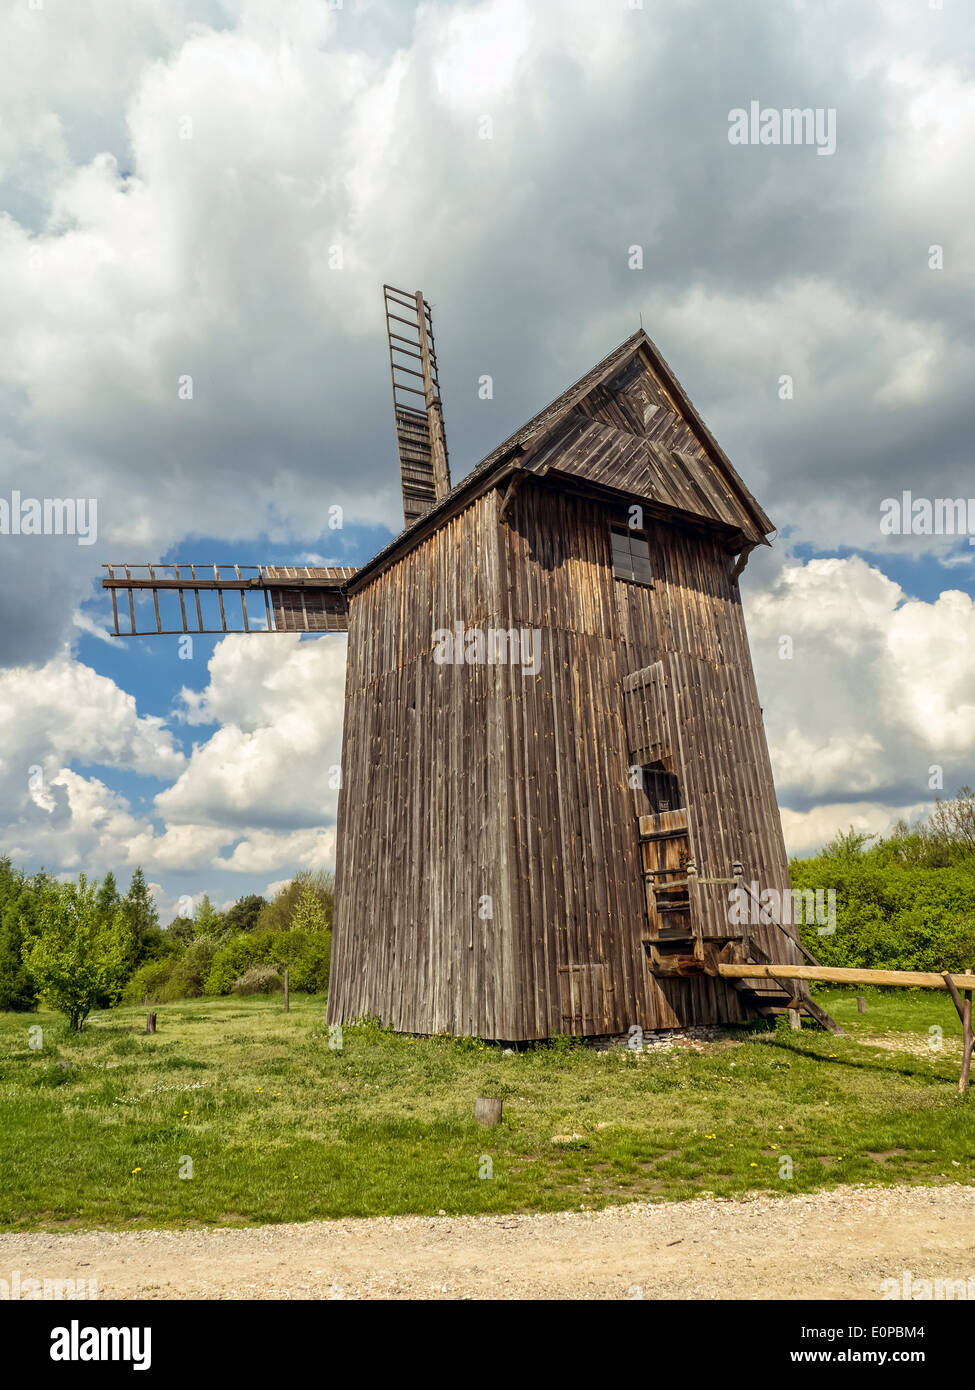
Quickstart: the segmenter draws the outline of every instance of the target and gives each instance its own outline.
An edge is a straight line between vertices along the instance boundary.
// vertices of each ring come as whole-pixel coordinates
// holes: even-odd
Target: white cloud
[[[845,833],[850,829],[873,836],[883,835],[889,832],[898,821],[903,820],[910,824],[924,817],[932,808],[934,802],[921,802],[904,806],[891,806],[876,802],[857,801],[824,803],[806,812],[798,812],[783,808],[781,816],[788,854],[802,857],[816,853],[824,844],[839,833]]]
[[[334,820],[338,796],[336,770],[340,762],[345,672],[345,640],[330,636],[311,642],[284,635],[266,638],[226,638],[216,646],[209,668],[210,682],[202,692],[182,691],[185,716],[190,724],[217,723],[221,725],[209,740],[195,747],[188,764],[173,785],[156,797],[157,810],[170,822],[305,827],[325,825]],[[242,850],[234,859],[241,863],[249,853]]]
[[[163,777],[175,775],[186,761],[159,717],[138,715],[134,697],[100,674],[63,654],[40,668],[13,667],[0,671],[0,757],[4,767],[26,786],[28,764],[38,764],[50,780],[68,758]]]
[[[894,818],[931,801],[931,768],[942,768],[946,795],[970,777],[975,764],[975,600],[958,590],[944,591],[932,602],[907,598],[902,588],[860,557],[787,563],[768,589],[748,595],[747,619],[780,802],[823,801],[815,811],[783,812],[783,821],[806,836],[815,826],[828,835],[847,824],[842,798],[858,793],[880,794],[868,807],[875,821]],[[783,638],[791,642],[791,658],[782,658]],[[903,806],[890,798],[906,795]]]
[[[334,860],[337,790],[333,770],[340,763],[345,643],[334,636],[309,643],[285,636],[266,639],[226,638],[214,648],[207,687],[198,693],[184,690],[181,709],[190,722],[220,724],[186,759],[161,718],[137,715],[134,698],[89,668],[62,656],[43,668],[0,671],[0,787],[5,815],[4,848],[17,859],[95,873],[141,864],[149,873],[261,874],[294,867],[327,868]],[[160,824],[132,809],[127,799],[96,776],[70,767],[73,762],[176,779],[154,801]]]

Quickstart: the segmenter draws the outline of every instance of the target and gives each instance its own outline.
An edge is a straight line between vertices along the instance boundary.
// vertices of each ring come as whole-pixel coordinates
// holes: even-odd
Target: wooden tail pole
[[[972,999],[975,992],[975,974],[970,969],[964,973],[945,973],[830,967],[820,967],[768,964],[728,965],[719,962],[716,967],[720,976],[730,979],[804,980],[849,985],[859,984],[939,989],[947,990],[961,1019],[963,1039],[962,1063],[958,1092],[963,1095],[969,1087],[973,1054],[975,1054],[975,1035],[972,1022]]]

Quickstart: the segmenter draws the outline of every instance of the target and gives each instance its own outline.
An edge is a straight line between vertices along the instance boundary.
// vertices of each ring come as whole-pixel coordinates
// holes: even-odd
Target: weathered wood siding
[[[337,853],[337,907],[329,1017],[333,1022],[370,1014],[397,1030],[505,1036],[518,984],[511,953],[512,929],[505,902],[512,794],[504,712],[509,674],[502,666],[435,664],[433,632],[461,620],[470,627],[496,627],[503,594],[496,516],[497,494],[484,495],[352,598]],[[479,918],[488,898],[493,917]]]
[[[675,739],[651,730],[644,748],[634,750],[624,711],[623,678],[660,661],[671,706],[692,850],[702,878],[728,878],[735,858],[763,886],[787,887],[787,864],[732,558],[711,535],[662,522],[647,521],[655,579],[652,589],[613,578],[609,522],[625,520],[626,509],[530,481],[515,495],[502,521],[499,492],[483,495],[352,597],[342,791],[339,815],[338,898],[330,1021],[372,1013],[396,1029],[527,1039],[563,1033],[601,1034],[743,1018],[740,996],[719,978],[655,979],[642,946],[647,923],[635,797],[626,778],[633,755]],[[436,665],[432,632],[461,620],[468,627],[526,628],[539,633],[541,665],[534,676],[512,665]],[[727,930],[727,887],[700,889],[711,933]],[[796,959],[778,932],[752,929],[778,960]],[[494,915],[483,920],[477,908],[487,897]]]

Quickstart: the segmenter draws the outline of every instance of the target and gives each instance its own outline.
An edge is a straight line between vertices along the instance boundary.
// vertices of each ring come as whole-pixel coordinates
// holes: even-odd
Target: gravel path
[[[600,1211],[490,1217],[397,1217],[232,1229],[52,1234],[0,1234],[0,1279],[18,1269],[21,1278],[97,1278],[100,1298],[430,1299],[813,1298],[877,1299],[883,1280],[910,1270],[916,1278],[972,1278],[975,1289],[975,1187],[951,1187],[845,1188],[810,1195],[627,1206]]]

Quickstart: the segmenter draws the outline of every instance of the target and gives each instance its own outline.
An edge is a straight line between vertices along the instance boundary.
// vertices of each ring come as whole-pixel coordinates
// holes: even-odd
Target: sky
[[[975,498],[972,450],[975,248],[971,168],[975,99],[966,5],[925,0],[488,0],[433,3],[303,0],[1,0],[0,46],[5,53],[0,152],[0,503],[21,497],[95,499],[97,527],[81,535],[0,535],[0,850],[28,869],[126,877],[143,866],[164,920],[206,891],[218,905],[333,862],[346,638],[199,638],[181,656],[174,639],[115,640],[99,582],[104,562],[363,563],[402,526],[381,284],[423,289],[432,304],[453,480],[643,323],[777,529],[772,549],[753,553],[741,585],[788,848],[808,854],[848,825],[878,834],[975,778],[975,548],[967,534],[898,534],[882,527],[886,499]],[[754,102],[758,112],[809,107],[833,137],[799,144],[729,138]]]

